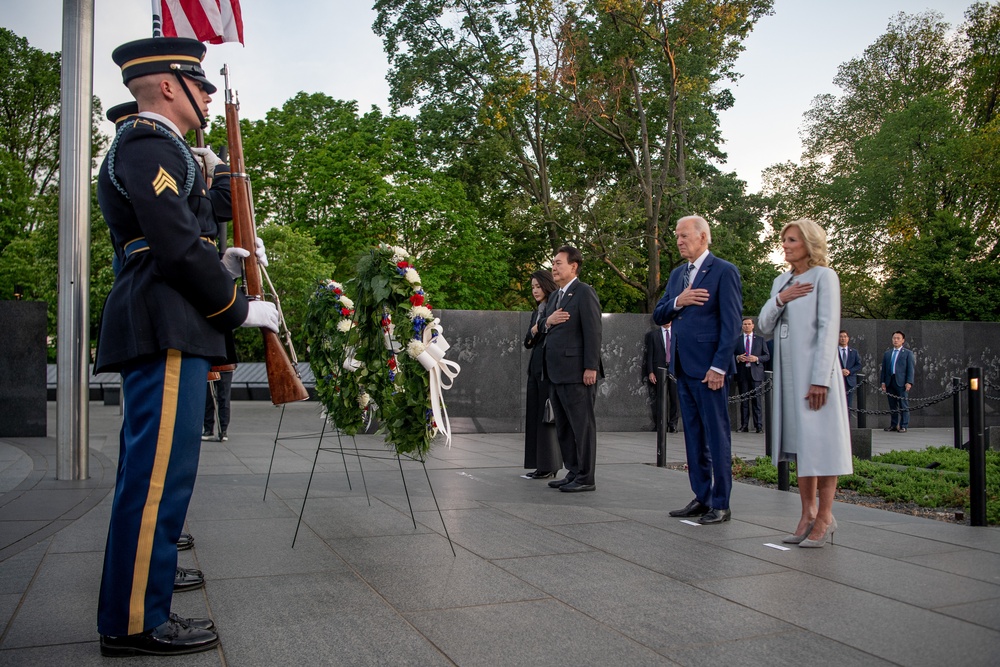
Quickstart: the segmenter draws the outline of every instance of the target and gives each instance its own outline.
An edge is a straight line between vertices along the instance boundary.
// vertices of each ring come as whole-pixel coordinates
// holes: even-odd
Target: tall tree
[[[420,3],[403,0],[378,0],[375,29],[383,38],[390,61],[391,100],[398,106],[419,106],[422,127],[439,129],[438,154],[444,166],[482,181],[490,177],[496,191],[509,194],[501,222],[510,233],[535,245],[514,260],[525,270],[564,242],[575,242],[605,265],[597,277],[588,270],[588,281],[602,284],[602,301],[650,311],[662,289],[661,254],[676,262],[675,244],[661,242],[678,215],[689,212],[690,193],[720,174],[708,161],[722,158],[716,111],[729,105],[733,97],[718,84],[735,76],[731,69],[744,38],[759,17],[770,11],[771,0],[682,0],[668,2],[523,0],[517,4],[495,0],[442,0]]]
[[[697,212],[692,206],[696,192],[721,174],[708,163],[725,157],[721,150],[717,112],[733,105],[733,95],[720,84],[737,77],[732,67],[756,21],[771,11],[771,0],[718,1],[710,0],[680,0],[669,2],[649,2],[641,0],[597,0],[585,4],[585,12],[570,13],[560,34],[567,54],[565,67],[558,73],[572,112],[594,130],[614,169],[607,173],[601,188],[614,201],[631,203],[639,217],[616,205],[594,220],[593,245],[599,249],[602,260],[626,282],[645,296],[647,311],[652,309],[662,290],[660,258],[665,253],[671,266],[679,260],[673,243],[667,240],[679,215]],[[747,236],[748,240],[760,235],[760,226]]]
[[[996,4],[978,3],[968,9],[966,22],[953,34],[937,13],[899,14],[863,55],[842,65],[835,81],[844,94],[817,97],[805,120],[803,163],[778,165],[768,171],[768,188],[782,199],[779,208],[783,216],[807,215],[826,223],[831,234],[832,257],[842,277],[844,313],[857,317],[965,317],[997,319],[1000,308],[988,308],[974,315],[965,307],[950,308],[928,291],[924,300],[913,298],[919,293],[912,267],[948,276],[964,289],[989,292],[1000,301],[1000,289],[976,283],[983,274],[981,263],[997,260],[1000,193],[996,188],[1000,151],[991,80],[1000,70],[1000,48],[988,38],[1000,29],[1000,11]],[[965,262],[945,270],[933,248],[952,244]]]

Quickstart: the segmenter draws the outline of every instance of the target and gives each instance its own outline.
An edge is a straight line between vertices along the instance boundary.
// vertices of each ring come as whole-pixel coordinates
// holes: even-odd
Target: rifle
[[[249,299],[263,299],[261,272],[256,256],[256,238],[251,189],[248,175],[245,168],[241,134],[238,115],[238,104],[229,85],[229,73],[227,64],[221,71],[225,81],[225,108],[231,177],[231,194],[235,245],[249,251],[249,256],[244,259],[244,288]],[[278,335],[269,329],[261,328],[265,351],[266,370],[272,403],[278,405],[308,399],[308,394]],[[285,326],[286,341],[291,342]]]

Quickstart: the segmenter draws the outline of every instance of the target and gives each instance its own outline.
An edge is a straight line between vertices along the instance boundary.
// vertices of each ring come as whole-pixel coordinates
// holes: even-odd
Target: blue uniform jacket
[[[170,130],[152,120],[139,117],[124,122],[101,168],[98,180],[98,200],[116,251],[124,260],[103,309],[96,364],[96,372],[119,371],[125,362],[170,349],[208,358],[217,364],[227,360],[226,335],[245,321],[249,305],[222,264],[214,241],[217,233],[217,209],[228,214],[229,170],[224,164],[217,168],[211,194],[184,141]]]

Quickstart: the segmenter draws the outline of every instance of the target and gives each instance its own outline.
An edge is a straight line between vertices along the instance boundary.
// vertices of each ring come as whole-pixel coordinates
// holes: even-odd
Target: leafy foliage
[[[766,179],[769,191],[779,198],[777,219],[808,216],[825,223],[830,234],[832,260],[842,279],[844,313],[849,316],[918,319],[1000,320],[1000,283],[996,279],[996,261],[1000,255],[1000,190],[1000,122],[996,118],[1000,91],[1000,4],[979,2],[967,9],[965,23],[953,33],[936,13],[899,14],[862,56],[843,64],[834,80],[844,94],[818,96],[807,114],[803,133],[805,152],[801,163],[772,166]]]
[[[316,381],[317,396],[335,426],[348,435],[355,435],[361,430],[364,420],[364,411],[371,407],[367,404],[362,409],[359,400],[363,391],[357,381],[358,376],[344,368],[344,362],[358,342],[358,333],[355,329],[353,302],[346,294],[344,285],[328,279],[318,285],[310,301],[303,329],[308,341],[310,362]]]
[[[922,507],[961,507],[969,511],[969,453],[949,447],[931,447],[924,450],[912,451],[892,451],[885,454],[873,456],[871,462],[853,458],[854,474],[839,476],[838,488],[854,490],[865,495],[877,496],[891,503],[912,503]],[[989,450],[986,455],[987,522],[992,525],[1000,524],[1000,452]],[[749,477],[770,484],[777,484],[777,469],[772,463],[770,457],[757,457],[752,463],[734,458],[733,469],[734,478]],[[791,486],[797,486],[794,464],[791,464],[789,477]]]
[[[715,180],[727,180],[710,162],[722,160],[717,111],[732,105],[732,94],[720,85],[736,76],[731,67],[755,21],[770,11],[772,0],[748,0],[720,3],[707,0],[576,2],[475,0],[471,2],[378,0],[375,31],[382,36],[390,61],[391,99],[396,106],[419,106],[418,123],[432,159],[465,183],[470,200],[511,239],[511,282],[528,273],[564,243],[573,243],[605,266],[587,269],[587,280],[599,288],[606,308],[651,311],[662,291],[661,261],[671,268],[680,261],[671,236],[675,219],[697,211],[707,215],[734,202],[722,192],[739,183],[733,179],[715,191]],[[715,220],[750,247],[761,236],[762,226],[753,205],[743,201],[741,226]],[[742,253],[736,262],[750,275],[769,271],[761,256]]]

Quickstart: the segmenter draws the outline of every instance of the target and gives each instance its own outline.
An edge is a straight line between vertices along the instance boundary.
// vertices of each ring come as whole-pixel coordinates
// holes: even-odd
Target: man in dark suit
[[[664,387],[658,387],[657,382],[657,369],[668,368],[671,339],[671,322],[667,323],[647,332],[645,336],[645,346],[643,373],[653,404],[652,412],[655,427],[658,433],[661,421],[659,391],[667,390],[668,410],[666,428],[667,432],[676,432],[678,417],[678,403],[676,381],[668,375]]]
[[[742,319],[742,333],[736,345],[737,374],[736,374],[738,393],[745,394],[760,387],[764,379],[764,363],[771,358],[762,337],[754,335],[754,322],[749,316]],[[753,421],[756,433],[763,433],[762,410],[762,396],[758,395],[741,401],[741,432],[749,432],[750,413],[752,404]]]
[[[891,431],[906,432],[909,424],[908,393],[912,387],[914,379],[915,359],[912,351],[903,347],[905,336],[902,331],[895,331],[892,337],[892,349],[887,350],[883,356],[880,379],[882,391],[887,393],[889,408],[891,412],[890,423],[884,430]]]
[[[670,516],[700,517],[699,523],[710,525],[730,520],[729,500],[732,484],[730,423],[727,406],[726,378],[736,372],[734,348],[741,329],[742,289],[740,276],[736,267],[710,253],[711,233],[707,220],[699,216],[687,216],[678,221],[675,234],[680,255],[687,261],[671,273],[663,296],[655,308],[653,318],[657,324],[673,321],[670,372],[677,378],[679,403],[684,430],[689,479],[695,498],[683,509],[671,511]]]
[[[849,346],[849,333],[845,330],[841,330],[839,334],[839,340],[838,355],[844,380],[847,405],[850,408],[852,401],[853,394],[857,385],[857,375],[862,368],[860,356],[857,350]]]
[[[595,290],[577,279],[583,259],[579,250],[571,246],[561,246],[552,261],[552,276],[559,290],[549,295],[550,308],[545,321],[546,335],[544,344],[546,377],[549,381],[557,435],[567,474],[565,478],[549,482],[549,486],[564,492],[595,491],[596,438],[596,423],[594,411],[598,374],[603,372],[600,355],[602,338],[601,306]]]

